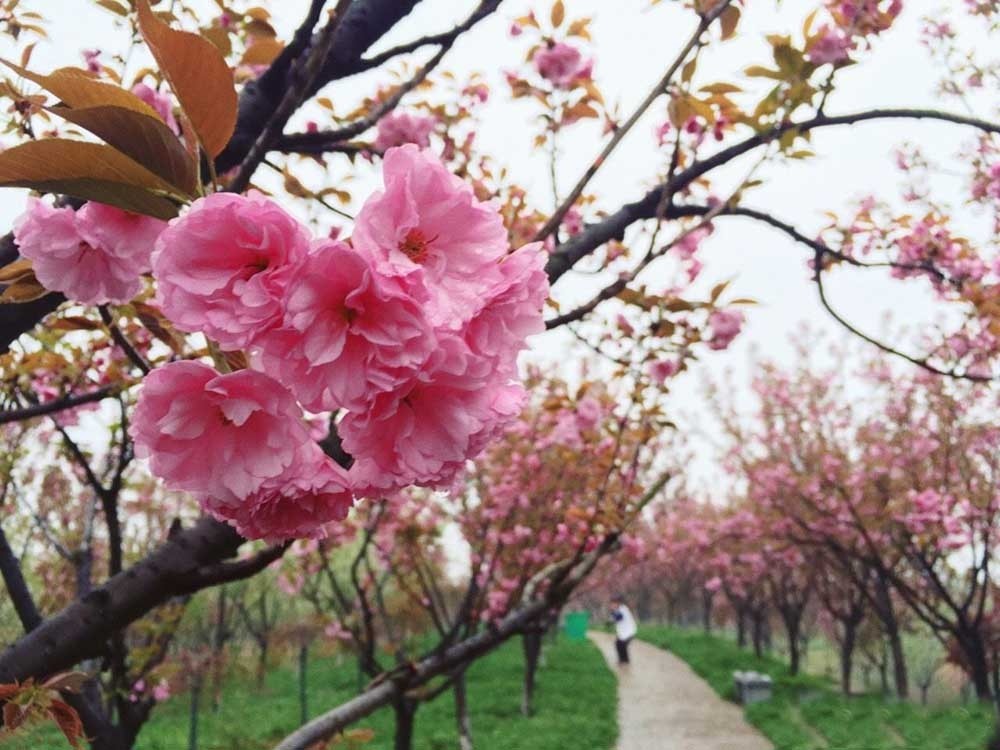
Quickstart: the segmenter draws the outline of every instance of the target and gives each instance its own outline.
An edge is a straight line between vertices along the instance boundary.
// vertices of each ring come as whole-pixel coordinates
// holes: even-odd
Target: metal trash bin
[[[738,671],[733,673],[735,690],[738,702],[744,706],[771,699],[773,692],[773,679],[768,675],[751,671],[745,672]]]

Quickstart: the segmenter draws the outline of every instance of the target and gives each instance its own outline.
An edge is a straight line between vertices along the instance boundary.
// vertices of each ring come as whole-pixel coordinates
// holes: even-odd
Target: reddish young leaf
[[[60,700],[54,698],[49,705],[48,712],[71,745],[75,749],[80,748],[80,740],[85,735],[82,722],[78,714],[71,706]]]

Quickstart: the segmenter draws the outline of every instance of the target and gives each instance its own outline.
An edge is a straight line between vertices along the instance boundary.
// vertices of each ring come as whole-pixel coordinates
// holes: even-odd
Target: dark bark
[[[394,750],[412,750],[415,719],[418,704],[404,697],[401,697],[393,703],[394,717]]]
[[[841,686],[842,692],[845,696],[850,696],[852,687],[853,659],[855,650],[857,637],[857,624],[853,622],[845,622],[843,625],[843,636],[840,643]]]
[[[957,637],[956,639],[964,657],[970,680],[975,691],[976,697],[981,701],[990,701],[993,696],[990,684],[990,670],[988,664],[986,649],[981,636],[978,632]]]
[[[212,642],[212,674],[211,697],[211,709],[213,713],[218,713],[221,703],[222,685],[225,667],[224,649],[229,636],[229,630],[227,620],[227,590],[225,586],[220,586],[217,593],[216,611]]]
[[[298,691],[300,714],[300,725],[305,724],[308,720],[308,659],[309,645],[304,643],[299,647],[298,660]]]
[[[800,648],[801,626],[802,612],[785,612],[782,617],[786,632],[789,652],[789,670],[792,675],[797,675],[800,670],[800,663],[801,655]]]
[[[474,745],[467,696],[466,672],[464,669],[455,677],[453,689],[456,721],[456,729],[458,736],[460,750],[473,750]]]
[[[704,588],[702,592],[702,600],[701,617],[703,630],[706,634],[710,634],[712,629],[712,615],[714,600],[714,593]]]
[[[902,700],[909,698],[909,687],[908,670],[901,636],[898,628],[888,635],[889,649],[892,663],[894,683],[897,697]]]
[[[269,653],[269,638],[265,637],[257,640],[258,650],[258,661],[256,673],[256,686],[258,690],[263,689],[265,684]]]
[[[200,704],[203,682],[203,677],[200,672],[195,674],[190,694],[188,746],[188,750],[197,750],[198,746],[198,727],[200,708]]]
[[[362,55],[400,20],[410,13],[421,0],[356,0],[350,6],[334,37],[330,54],[313,89],[305,93],[307,98],[331,81],[346,77],[363,69]],[[290,54],[280,56],[259,79],[246,85],[241,93],[236,128],[232,139],[216,160],[216,168],[219,174],[235,167],[242,161],[265,126],[289,87],[294,84],[292,80],[294,57]]]
[[[162,546],[141,562],[117,575],[82,598],[77,600],[8,647],[0,655],[0,682],[22,681],[30,677],[41,677],[69,669],[82,660],[103,656],[107,637],[171,598],[213,585],[206,571],[216,572],[215,563],[235,555],[244,540],[228,525],[204,517],[194,527],[177,532]]]
[[[746,617],[744,611],[740,610],[737,613],[737,643],[740,648],[745,648],[747,641]]]
[[[765,628],[765,619],[762,611],[755,611],[752,615],[752,639],[754,654],[758,657],[764,656]]]
[[[522,634],[522,645],[524,656],[524,667],[521,712],[526,717],[533,715],[533,701],[535,689],[537,670],[542,648],[542,631],[533,628]]]

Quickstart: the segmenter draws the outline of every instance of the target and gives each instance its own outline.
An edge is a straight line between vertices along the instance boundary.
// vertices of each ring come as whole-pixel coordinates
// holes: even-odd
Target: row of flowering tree
[[[792,671],[800,669],[802,645],[817,627],[839,648],[843,692],[850,692],[859,648],[884,643],[896,694],[902,699],[915,693],[905,645],[907,633],[932,633],[952,662],[963,670],[981,701],[998,697],[998,590],[994,570],[1000,532],[1000,476],[997,462],[1000,434],[996,426],[997,392],[988,385],[943,379],[923,371],[894,367],[883,358],[856,357],[858,372],[845,372],[841,364],[819,367],[803,354],[800,366],[790,371],[765,363],[753,381],[757,401],[751,410],[728,405],[720,412],[730,442],[726,460],[732,481],[728,499],[670,505],[638,530],[637,589],[667,598],[657,611],[677,615],[673,608],[700,613],[709,627],[712,599],[721,599],[727,615],[760,653],[769,623],[782,630]],[[929,679],[920,665],[917,681],[925,699]]]
[[[931,372],[983,380],[994,370],[997,278],[992,240],[962,233],[930,191],[909,190],[907,211],[869,199],[846,218],[809,232],[746,202],[763,169],[810,157],[811,133],[883,120],[936,120],[971,135],[974,158],[963,160],[970,201],[993,215],[997,213],[996,124],[985,117],[912,107],[833,113],[842,68],[862,62],[905,12],[899,0],[820,1],[795,35],[768,36],[770,58],[722,81],[704,74],[702,60],[737,33],[744,13],[761,12],[733,0],[635,4],[677,38],[644,99],[628,111],[609,103],[615,82],[601,82],[590,23],[557,0],[545,9],[510,5],[510,70],[501,93],[473,72],[440,67],[457,40],[485,32],[504,6],[501,0],[472,2],[453,26],[388,47],[380,43],[422,0],[312,0],[286,40],[275,30],[284,7],[219,2],[207,16],[201,3],[96,1],[129,52],[118,56],[87,49],[81,66],[42,71],[31,60],[50,22],[27,1],[3,9],[0,27],[20,52],[1,90],[11,101],[0,160],[0,185],[36,191],[0,246],[0,327],[5,481],[0,571],[24,632],[0,654],[0,681],[8,728],[41,714],[55,717],[74,741],[84,733],[95,748],[131,748],[156,699],[148,689],[176,631],[177,614],[199,590],[256,576],[302,539],[362,548],[345,602],[321,605],[356,641],[364,673],[380,676],[354,701],[306,725],[280,747],[305,747],[384,704],[396,707],[403,740],[421,689],[442,676],[460,690],[463,667],[507,638],[527,632],[526,710],[530,710],[532,637],[617,541],[656,482],[642,444],[662,426],[656,396],[702,352],[727,348],[745,317],[723,282],[702,293],[700,245],[725,221],[762,222],[803,248],[823,304],[847,326],[824,292],[826,276],[846,267],[915,281],[953,314],[947,331],[927,330],[924,351],[875,340]],[[551,165],[552,182],[537,196],[498,154],[484,153],[475,135],[487,104],[505,95],[538,116],[528,139]],[[368,659],[384,630],[363,623],[382,584],[419,602],[441,645],[386,671]],[[614,385],[578,392],[517,368],[529,335],[564,329],[601,358],[600,379]],[[996,73],[942,17],[927,27],[927,49],[940,59],[948,95],[960,98],[995,84]],[[646,191],[625,185],[622,195],[594,195],[591,181],[647,113],[658,116]],[[888,560],[874,571],[886,587],[940,629],[945,617],[971,665],[979,642],[957,611],[917,608],[918,589]],[[439,588],[438,524],[454,524],[469,540],[470,571],[456,605]],[[590,134],[602,143],[565,191],[560,156],[569,133]],[[362,72],[376,81],[356,107],[323,90]],[[995,31],[996,2],[966,2],[960,25]],[[929,161],[907,151],[900,163],[919,188],[934,171]],[[379,528],[415,523],[412,550],[390,545]],[[730,588],[751,620],[762,621],[753,585]],[[746,156],[756,165],[732,179]]]

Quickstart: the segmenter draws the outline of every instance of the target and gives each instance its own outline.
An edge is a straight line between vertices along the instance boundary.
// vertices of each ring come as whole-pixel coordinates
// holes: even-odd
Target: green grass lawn
[[[616,681],[597,649],[588,642],[570,642],[563,638],[553,645],[547,644],[538,676],[535,715],[527,719],[520,715],[522,656],[519,642],[511,642],[477,662],[468,672],[468,695],[476,750],[554,750],[569,747],[603,750],[612,747],[617,735],[616,710]],[[228,682],[219,713],[201,712],[199,750],[267,750],[298,725],[297,677],[293,666],[274,669],[268,676],[266,690],[258,692],[241,680]],[[354,662],[315,658],[308,673],[310,715],[316,715],[351,697],[357,684]],[[189,698],[181,694],[158,708],[136,743],[135,750],[187,750]],[[419,750],[452,750],[457,747],[452,695],[449,691],[417,712],[415,746]],[[65,750],[67,743],[50,731],[37,731],[0,742],[2,750]],[[392,713],[383,710],[354,726],[371,728],[376,734],[365,750],[386,750],[392,746]]]
[[[785,664],[771,657],[757,658],[751,652],[741,649],[731,640],[694,631],[662,626],[641,627],[639,637],[655,645],[668,649],[686,662],[723,697],[733,700],[732,672],[752,670],[769,674],[775,682],[774,699],[747,707],[747,718],[774,743],[776,750],[936,750],[983,750],[994,725],[994,712],[986,705],[923,707],[908,703],[889,702],[878,696],[868,695],[845,698],[825,679],[808,675],[791,676]]]

